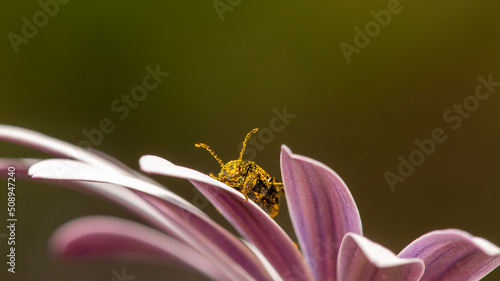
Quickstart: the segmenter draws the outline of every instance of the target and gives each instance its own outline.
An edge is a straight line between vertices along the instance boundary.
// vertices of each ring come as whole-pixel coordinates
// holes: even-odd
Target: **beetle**
[[[271,217],[275,217],[279,213],[280,197],[284,194],[283,183],[277,181],[276,178],[272,177],[262,168],[253,161],[247,161],[243,160],[243,155],[248,141],[252,134],[257,132],[259,128],[253,128],[246,136],[238,159],[230,161],[225,164],[222,161],[209,146],[203,143],[196,143],[195,146],[199,148],[205,148],[218,162],[222,168],[218,175],[209,174],[209,176],[233,188],[242,193],[245,197],[245,201],[249,199],[254,202]]]

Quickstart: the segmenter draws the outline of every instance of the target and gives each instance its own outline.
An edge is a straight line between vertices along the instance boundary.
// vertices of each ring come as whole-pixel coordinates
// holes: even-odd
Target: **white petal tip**
[[[472,240],[475,244],[478,247],[488,255],[491,256],[496,256],[500,255],[500,248],[491,242],[483,238],[479,237],[473,237]]]
[[[281,148],[282,153],[285,153],[291,156],[293,154],[291,150],[287,145],[283,144],[282,143]]]
[[[407,259],[403,259],[396,256],[393,252],[379,244],[371,241],[363,236],[352,233],[349,233],[345,235],[348,236],[355,240],[358,245],[369,260],[375,265],[380,268],[392,267],[397,266],[413,263],[416,261],[422,262],[418,259],[413,259],[411,258]]]
[[[144,155],[139,159],[139,163],[141,170],[146,171],[148,171],[155,168],[153,167],[155,167],[161,166],[159,167],[165,167],[174,166],[174,164],[167,160],[163,158],[157,156],[151,155]]]

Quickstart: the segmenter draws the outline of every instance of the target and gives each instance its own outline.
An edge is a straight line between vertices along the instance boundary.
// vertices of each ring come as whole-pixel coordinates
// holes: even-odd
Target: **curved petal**
[[[479,280],[500,265],[500,248],[485,239],[478,237],[474,237],[468,233],[457,229],[449,229],[443,230],[433,231],[422,236],[414,241],[401,251],[401,253],[397,256],[405,258],[419,258],[424,261],[426,268],[425,272],[421,280],[426,281],[445,280],[468,281]]]
[[[187,265],[216,280],[232,280],[220,270],[208,259],[194,249],[175,239],[157,231],[137,223],[113,217],[96,216],[76,219],[62,226],[51,236],[51,248],[56,256],[65,260],[76,261],[100,259],[104,258],[119,259],[143,260],[170,264],[177,262]]]
[[[0,124],[0,140],[6,141],[29,147],[51,154],[67,158],[77,159],[101,168],[105,170],[122,173],[129,173],[128,169],[122,164],[115,160],[108,160],[112,158],[108,156],[103,157],[95,153],[92,153],[82,148],[31,130],[14,126]]]
[[[167,189],[150,182],[145,181],[132,176],[104,171],[98,167],[78,161],[66,159],[48,159],[35,164],[29,168],[29,174],[32,178],[39,179],[74,180],[82,181],[101,182],[113,183],[119,185],[126,186],[135,190],[158,197],[184,208],[201,215],[206,215],[181,197]]]
[[[407,259],[399,258],[389,250],[378,244],[373,242],[362,236],[348,232],[344,238],[340,247],[338,264],[337,268],[338,274],[338,281],[419,281],[424,271],[424,264],[419,258]]]
[[[154,224],[164,229],[165,232],[175,236],[175,233],[164,227],[163,219],[156,209],[154,208],[139,196],[132,191],[126,188],[121,186],[95,182],[87,182],[75,181],[67,182],[63,186],[61,181],[53,180],[47,180],[52,183],[58,185],[94,195],[105,198],[119,205]],[[6,176],[7,169],[12,166],[16,168],[16,178],[31,179],[28,175],[29,168],[36,163],[46,161],[42,159],[20,158],[0,158],[0,171],[4,171],[0,176]]]
[[[129,190],[121,186],[99,183],[73,182],[67,186],[73,187],[108,198],[133,211],[154,224],[165,232],[180,236],[194,244],[203,242],[203,237],[208,245],[200,245],[203,250],[207,251],[206,255],[213,255],[213,259],[236,280],[251,279],[249,275],[256,276],[258,280],[268,280],[269,276],[253,253],[240,241],[226,230],[217,225],[200,211],[194,216],[195,209],[187,210],[183,207],[161,199],[139,192]],[[73,145],[27,129],[5,125],[0,125],[0,139],[31,147],[45,152],[70,158],[78,159],[99,168],[104,172],[127,174],[141,179],[154,185],[154,181],[130,169],[113,158],[96,153],[91,153]],[[201,225],[212,234],[210,239],[195,227],[182,228],[187,223],[181,219],[192,216],[200,222],[194,225]],[[58,174],[64,173],[68,170],[74,170],[71,160],[62,160]],[[168,210],[173,217],[169,217],[165,214],[165,210],[159,210],[158,205]],[[182,237],[186,231],[190,234],[189,238]],[[242,261],[241,265],[234,264],[233,260]],[[242,271],[241,267],[247,268],[246,272]],[[172,224],[179,227],[171,228]]]
[[[272,265],[284,280],[289,280],[295,278],[299,278],[299,280],[311,280],[312,276],[310,270],[304,261],[302,257],[287,234],[263,211],[253,201],[245,201],[244,197],[241,193],[214,179],[197,171],[188,168],[177,166],[162,158],[154,156],[143,156],[140,160],[141,169],[146,172],[188,179],[204,194],[244,237],[253,243]]]
[[[53,180],[49,180],[51,183],[62,186],[66,188],[71,188],[83,192],[105,198],[119,205],[141,217],[147,220],[153,224],[161,228],[167,233],[174,235],[176,234],[166,227],[162,217],[155,208],[154,208],[139,196],[132,191],[126,188],[121,186],[95,182],[87,182],[75,181],[67,182],[63,186],[61,181]],[[17,159],[13,158],[0,158],[0,171],[4,171],[0,176],[6,176],[7,169],[12,166],[16,168],[16,178],[31,179],[28,175],[29,168],[34,164],[47,160],[39,159],[21,158]]]
[[[135,191],[127,190],[138,197],[131,207],[135,207],[139,205],[134,205],[140,202],[141,209],[150,210],[150,217],[145,218],[153,221],[157,227],[168,233],[173,231],[177,237],[182,239],[208,257],[223,270],[227,272],[234,280],[249,279],[253,276],[256,280],[270,280],[270,276],[258,259],[240,240],[223,228],[219,226],[198,209],[176,195],[151,183],[135,178],[120,174],[106,172],[87,164],[76,161],[69,166],[73,168],[67,168],[63,174],[53,168],[58,166],[58,159],[50,159],[38,163],[32,166],[29,171],[32,178],[53,179],[77,181],[104,182],[127,187]],[[104,191],[98,188],[97,192],[108,192],[117,186],[108,185],[108,190]],[[121,196],[122,192],[117,195]]]
[[[38,162],[42,161],[42,159],[24,158],[0,158],[0,170],[2,173],[1,177],[2,176],[7,176],[5,172],[8,171],[9,166],[10,167],[14,167],[16,170],[16,174],[23,177],[27,178],[27,175],[29,167],[34,164]]]
[[[312,159],[292,153],[289,148],[283,145],[281,155],[282,177],[289,210],[291,217],[302,251],[313,271],[317,280],[335,280],[339,247],[344,235],[349,232],[362,234],[361,219],[356,204],[348,188],[339,176],[332,170],[323,164]]]
[[[271,276],[273,281],[283,281],[283,280],[279,274],[271,264],[262,253],[255,246],[255,245],[250,242],[246,240],[242,239],[242,240],[254,253],[259,259],[265,267]]]

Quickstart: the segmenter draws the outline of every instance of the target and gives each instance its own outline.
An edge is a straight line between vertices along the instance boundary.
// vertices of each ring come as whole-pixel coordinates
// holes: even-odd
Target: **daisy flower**
[[[16,167],[18,176],[29,176],[37,180],[49,180],[56,184],[103,197],[127,209],[142,219],[145,225],[115,217],[95,216],[75,219],[57,229],[50,240],[50,248],[59,259],[80,261],[104,258],[146,260],[156,262],[185,264],[215,280],[257,280],[408,281],[420,280],[431,281],[445,280],[468,281],[481,279],[500,264],[500,248],[488,241],[457,229],[436,230],[419,237],[397,254],[363,236],[360,216],[353,197],[343,180],[331,169],[318,161],[292,153],[288,147],[281,146],[281,167],[286,199],[300,250],[280,226],[252,201],[248,200],[238,191],[200,172],[174,164],[160,157],[148,155],[141,157],[139,164],[143,172],[187,179],[207,198],[236,229],[242,237],[235,236],[215,222],[199,209],[150,178],[127,167],[115,159],[99,152],[87,150],[30,130],[0,124],[0,139],[40,150],[59,157],[55,159],[0,159],[0,169],[4,175],[10,166]]]

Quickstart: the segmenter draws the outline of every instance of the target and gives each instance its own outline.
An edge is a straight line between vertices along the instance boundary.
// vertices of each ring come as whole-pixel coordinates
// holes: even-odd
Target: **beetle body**
[[[241,192],[247,200],[249,199],[253,201],[271,217],[275,217],[279,213],[280,197],[284,192],[282,183],[278,182],[263,169],[254,162],[242,160],[247,141],[253,132],[254,133],[259,129],[254,129],[248,133],[244,141],[242,150],[241,150],[239,159],[230,161],[225,164],[218,158],[208,145],[200,143],[196,144],[197,147],[202,147],[208,150],[220,164],[222,168],[217,177],[212,174],[210,176]]]

